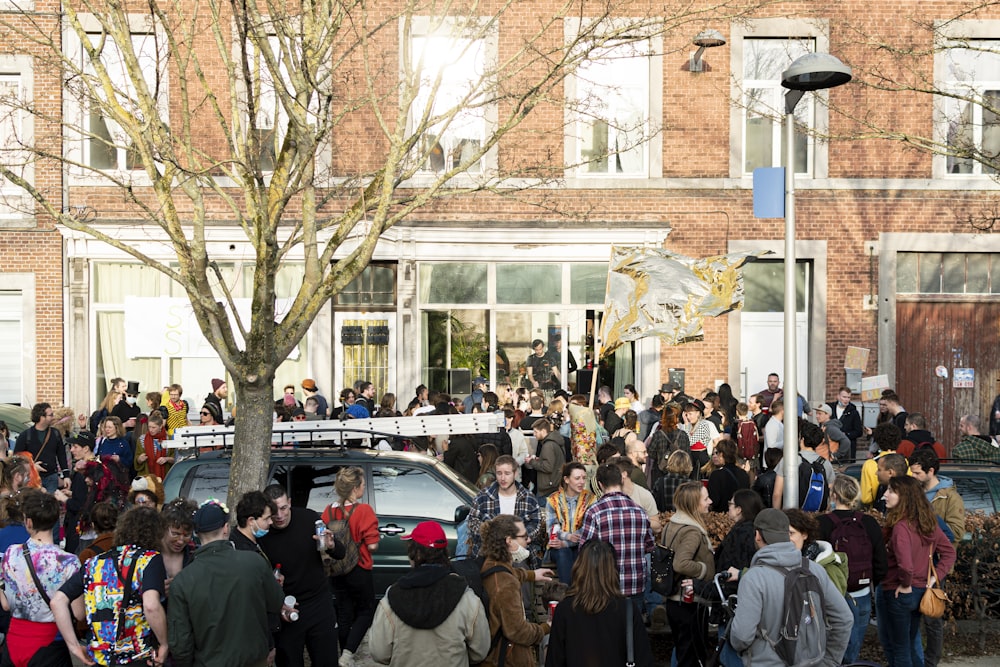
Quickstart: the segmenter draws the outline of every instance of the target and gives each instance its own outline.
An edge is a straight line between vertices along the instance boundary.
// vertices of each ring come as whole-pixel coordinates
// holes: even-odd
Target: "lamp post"
[[[783,506],[788,508],[798,507],[799,494],[798,483],[798,455],[799,447],[797,403],[798,399],[796,341],[796,270],[794,191],[795,122],[794,109],[806,91],[813,91],[831,88],[845,84],[853,78],[851,69],[834,56],[824,53],[810,53],[797,58],[782,74],[781,86],[789,90],[785,94],[785,138],[786,142],[785,187],[784,332],[784,371],[783,398],[785,409],[783,437],[783,464],[784,475]]]

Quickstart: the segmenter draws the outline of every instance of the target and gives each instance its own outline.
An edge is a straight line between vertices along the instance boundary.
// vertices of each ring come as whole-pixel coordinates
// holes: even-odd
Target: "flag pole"
[[[604,327],[607,317],[606,309],[607,307],[607,296],[610,286],[610,277],[612,269],[611,263],[613,259],[615,246],[612,245],[609,252],[608,274],[606,279],[605,300],[605,311],[602,311],[600,317],[600,327],[595,326],[594,353],[593,359],[594,367],[591,379],[591,385],[589,399],[589,408],[593,410],[596,397],[597,380],[599,375],[601,354],[604,337]]]

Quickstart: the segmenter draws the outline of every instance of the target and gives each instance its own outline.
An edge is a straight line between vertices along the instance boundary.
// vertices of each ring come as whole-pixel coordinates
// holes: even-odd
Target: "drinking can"
[[[685,584],[683,587],[683,594],[682,601],[685,603],[694,603],[694,588],[692,584]]]

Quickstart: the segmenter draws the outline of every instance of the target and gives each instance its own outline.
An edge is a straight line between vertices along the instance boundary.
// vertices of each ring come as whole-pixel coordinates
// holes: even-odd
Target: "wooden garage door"
[[[979,414],[983,420],[983,431],[987,433],[990,407],[1000,387],[1000,303],[986,302],[919,302],[897,301],[896,362],[897,378],[896,387],[904,407],[910,412],[921,412],[928,418],[930,431],[950,450],[958,438],[958,422],[963,414]],[[976,379],[973,388],[954,388],[954,368],[973,368]],[[947,368],[947,378],[939,378],[934,370],[939,366]]]

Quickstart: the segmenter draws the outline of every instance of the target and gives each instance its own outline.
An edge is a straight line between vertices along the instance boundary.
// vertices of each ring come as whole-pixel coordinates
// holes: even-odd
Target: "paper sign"
[[[881,397],[882,390],[889,388],[888,375],[876,375],[878,376],[863,377],[861,381],[861,399],[863,402],[872,401],[878,401]]]
[[[953,388],[974,388],[975,372],[973,368],[954,368],[953,373]]]
[[[859,369],[863,371],[866,369],[870,350],[866,348],[848,346],[845,361],[844,367],[850,369]]]

